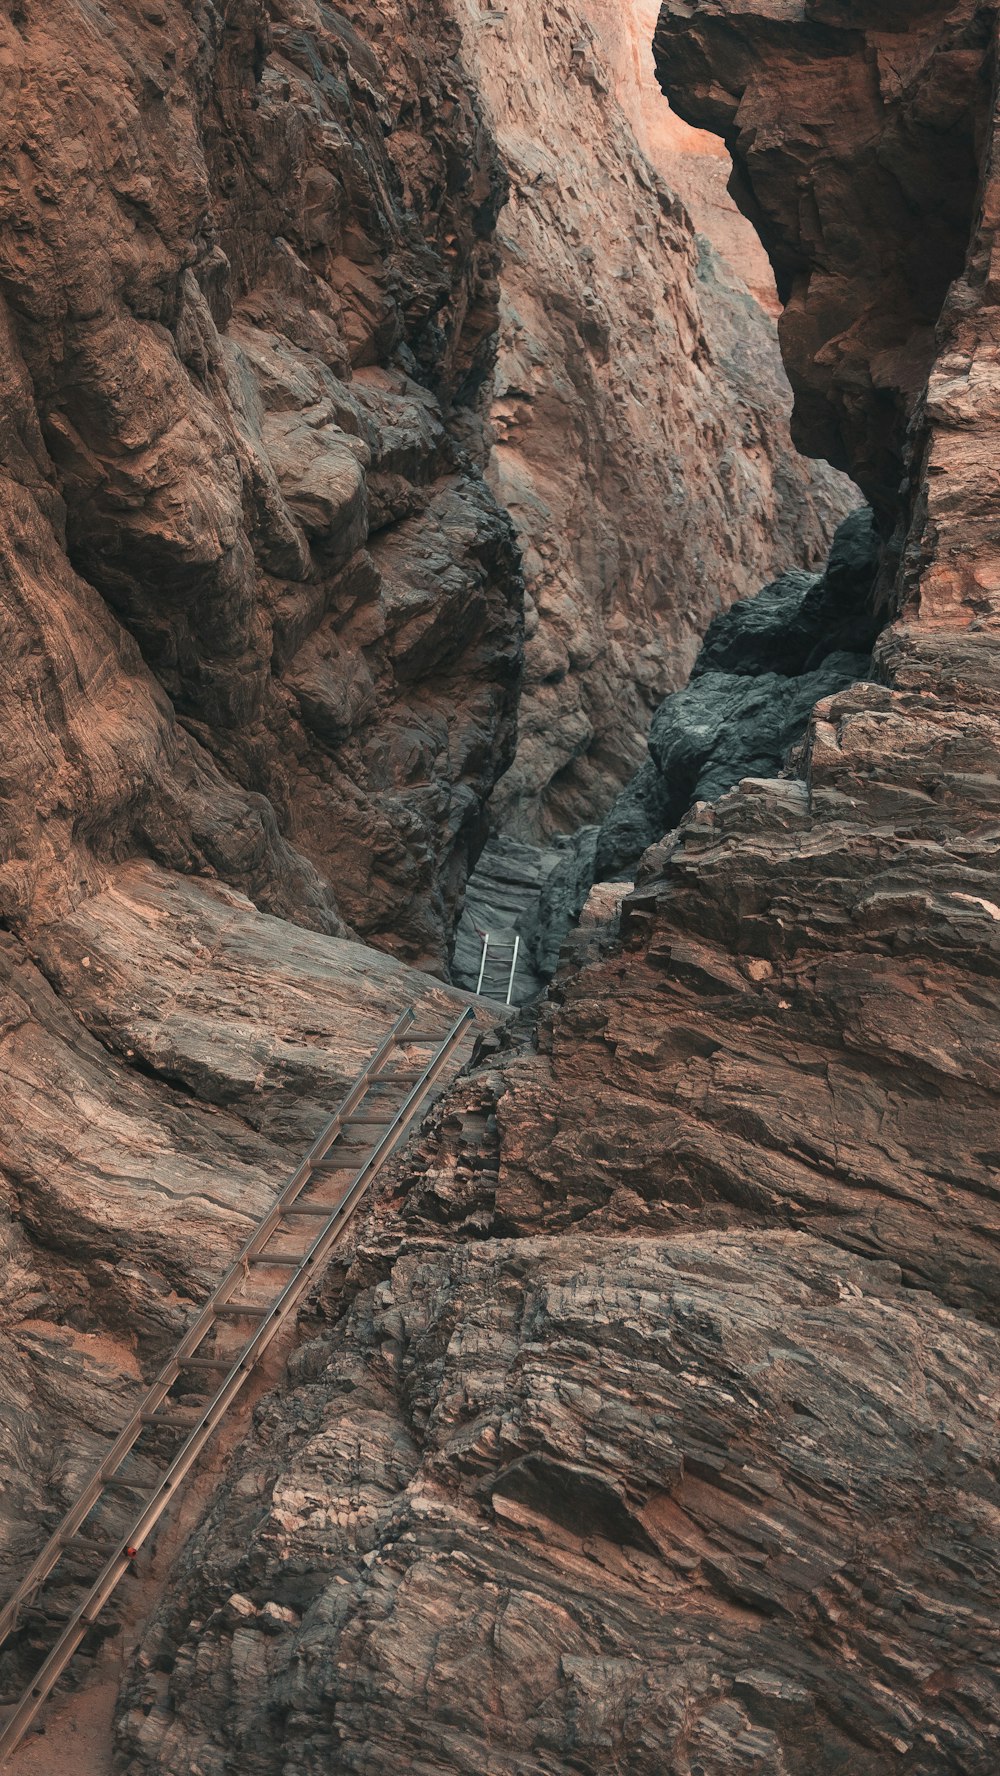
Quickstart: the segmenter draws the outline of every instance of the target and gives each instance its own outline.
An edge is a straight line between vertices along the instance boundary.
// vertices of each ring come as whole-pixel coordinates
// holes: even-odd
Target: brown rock
[[[967,1],[923,0],[915,7],[875,0],[858,11],[839,0],[821,0],[805,12],[776,0],[740,5],[664,0],[655,45],[661,81],[675,108],[690,122],[723,135],[734,160],[733,194],[759,230],[770,255],[784,309],[780,325],[782,349],[796,399],[792,432],[800,446],[850,470],[873,505],[893,515],[902,478],[905,428],[937,354],[934,329],[951,282],[962,273],[975,216],[991,109],[992,10]]]
[[[410,1002],[429,1029],[447,1028],[464,998],[386,955],[263,915],[235,891],[132,865],[104,892],[46,931],[40,967],[11,935],[0,934],[0,1246],[4,1280],[0,1349],[0,1459],[5,1479],[0,1521],[0,1578],[4,1594],[104,1453],[140,1392],[368,1058]],[[45,1645],[45,1620],[30,1616],[0,1657],[3,1696],[24,1680]],[[41,1607],[55,1614],[64,1598],[48,1590]]]
[[[225,878],[273,911],[333,932],[351,925],[440,971],[468,864],[484,837],[483,802],[511,751],[519,656],[519,576],[510,528],[446,421],[489,374],[496,321],[494,225],[504,177],[456,58],[459,37],[441,9],[418,31],[394,5],[355,6],[351,21],[307,0],[238,0],[225,17],[170,2],[151,10],[120,0],[111,9],[22,7],[0,29],[19,125],[0,155],[5,211],[0,359],[5,415],[0,451],[7,512],[4,632],[9,694],[0,906],[18,924],[48,920],[103,884],[108,866],[127,854]],[[420,598],[402,605],[392,579],[420,561]]]
[[[493,796],[497,828],[533,842],[599,820],[643,756],[650,717],[665,693],[683,685],[711,616],[789,566],[821,566],[835,524],[858,498],[850,484],[797,458],[788,434],[789,397],[772,323],[694,229],[685,207],[637,142],[638,76],[622,74],[621,20],[630,11],[577,0],[546,11],[520,0],[486,11],[462,3],[465,58],[485,101],[511,180],[511,201],[500,219],[502,324],[492,417],[495,441],[488,477],[519,528],[528,589],[526,667],[516,760]]]
[[[348,1282],[330,1285],[331,1325],[300,1356],[293,1396],[270,1405],[149,1638],[148,1655],[170,1669],[165,1700],[134,1672],[119,1741],[129,1776],[215,1758],[218,1770],[389,1770],[402,1761],[443,1771],[583,1771],[984,1776],[998,1765],[996,1487],[998,1032],[998,654],[991,475],[996,425],[992,252],[995,174],[985,112],[965,102],[981,68],[983,9],[874,1],[848,28],[844,6],[668,2],[660,29],[690,87],[689,112],[726,126],[784,238],[793,309],[785,334],[812,442],[833,426],[852,466],[906,534],[894,600],[904,616],[879,639],[875,682],[842,689],[815,710],[793,775],[745,781],[713,805],[700,804],[647,860],[620,927],[583,935],[558,978],[533,1051],[503,1049],[451,1095],[411,1171],[403,1221],[375,1218]],[[899,283],[919,205],[949,200],[952,149],[980,128],[983,219],[960,243],[967,265],[943,312],[945,248],[909,296]],[[272,1599],[301,1613],[301,1625],[238,1642],[221,1608],[237,1585],[260,1612]],[[936,323],[939,353],[925,401],[911,378]],[[906,498],[895,496],[906,418],[914,412]]]

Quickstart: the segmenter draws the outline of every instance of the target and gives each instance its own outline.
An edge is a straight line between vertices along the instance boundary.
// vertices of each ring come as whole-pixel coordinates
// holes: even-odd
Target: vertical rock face
[[[734,158],[734,194],[757,226],[769,250],[784,308],[780,329],[783,353],[796,397],[794,431],[798,443],[849,469],[873,504],[894,515],[903,465],[905,427],[937,355],[935,328],[950,283],[962,273],[981,194],[980,180],[990,132],[995,10],[991,5],[924,0],[913,6],[870,0],[858,8],[838,0],[819,0],[802,15],[779,0],[734,7],[665,0],[655,43],[661,81],[673,104],[690,122],[722,133]]]
[[[693,230],[688,214],[645,156],[618,98],[636,97],[636,75],[623,86],[620,30],[614,10],[569,0],[543,7],[521,0],[494,9],[458,0],[466,61],[484,98],[510,175],[512,196],[501,220],[503,320],[492,421],[496,438],[489,478],[514,517],[525,552],[528,591],[526,673],[517,756],[492,801],[496,825],[526,840],[572,830],[601,816],[643,756],[650,714],[665,693],[683,684],[711,616],[785,568],[820,566],[834,525],[857,497],[848,484],[797,459],[788,437],[788,395],[770,321]]]
[[[268,1405],[149,1639],[120,1727],[128,1776],[201,1768],[217,1776],[415,1768],[704,1776],[989,1776],[1000,1760],[997,1435],[1000,908],[996,861],[1000,816],[1000,646],[993,468],[997,455],[995,9],[972,6],[666,0],[659,37],[676,103],[727,132],[792,305],[783,330],[806,443],[835,445],[902,538],[892,623],[877,644],[873,680],[835,693],[813,713],[796,776],[748,780],[680,825],[624,907],[621,940],[589,938],[559,978],[532,1054],[497,1056],[454,1093],[426,1147],[329,1300],[330,1324],[300,1356],[291,1398]],[[904,270],[924,222],[934,247],[910,289]]]
[[[494,146],[457,60],[458,33],[436,2],[418,24],[392,0],[331,9],[312,0],[93,7],[23,0],[0,26],[3,88],[19,122],[1,149],[0,370],[3,391],[5,734],[0,914],[18,924],[50,918],[103,884],[109,864],[130,853],[225,877],[270,909],[332,931],[348,923],[409,957],[441,965],[468,861],[483,839],[482,803],[512,751],[519,663],[520,583],[512,533],[474,463],[476,426],[447,427],[491,371],[497,295],[493,228],[506,186]]]
[[[634,0],[622,6],[617,0],[586,0],[587,11],[612,66],[616,94],[634,129],[639,146],[686,206],[698,232],[705,235],[769,315],[780,313],[772,272],[765,250],[751,223],[740,213],[726,188],[732,165],[724,144],[709,131],[692,129],[665,103],[656,77],[653,42],[659,11],[659,0]]]

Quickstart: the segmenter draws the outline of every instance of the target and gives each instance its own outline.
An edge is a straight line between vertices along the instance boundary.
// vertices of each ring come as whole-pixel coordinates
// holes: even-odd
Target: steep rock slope
[[[0,767],[0,1588],[5,1592],[69,1501],[148,1376],[359,1067],[411,1000],[441,1022],[457,1000],[431,978],[350,939],[350,926],[441,972],[468,862],[485,837],[484,799],[512,749],[521,646],[521,584],[513,532],[480,474],[476,394],[491,370],[497,299],[493,229],[505,182],[443,10],[373,2],[335,10],[306,0],[47,6],[26,0],[0,18],[0,75],[11,127],[0,146],[0,607],[3,761]],[[0,1694],[9,1700],[46,1635],[36,1613],[0,1661]]]
[[[449,989],[379,952],[262,914],[241,894],[138,863],[119,871],[112,886],[46,928],[36,960],[9,933],[0,934],[0,1258],[3,1278],[0,1349],[0,1589],[5,1596],[98,1460],[154,1372],[357,1072],[409,1002],[417,1002],[428,1028],[442,1027],[458,1000]],[[48,1596],[0,1655],[0,1696],[9,1700],[46,1644]]]
[[[517,757],[492,798],[497,828],[535,841],[598,820],[642,758],[649,718],[664,694],[684,683],[706,626],[714,613],[786,568],[821,566],[834,525],[858,496],[849,484],[796,458],[788,436],[788,393],[770,321],[694,229],[686,211],[643,153],[619,98],[634,96],[616,77],[617,51],[606,54],[600,28],[613,25],[611,11],[591,15],[584,0],[511,0],[499,8],[456,0],[467,62],[487,107],[511,178],[511,200],[501,219],[503,319],[492,419],[496,439],[489,474],[501,502],[513,514],[524,549],[528,593],[526,667]]]
[[[734,159],[733,193],[758,228],[770,254],[784,308],[779,334],[796,401],[793,429],[799,443],[850,469],[871,503],[894,516],[902,473],[906,425],[940,351],[934,330],[949,286],[962,272],[981,194],[981,175],[989,140],[995,9],[988,5],[922,0],[911,6],[868,0],[858,9],[840,0],[820,0],[807,8],[808,30],[797,32],[782,0],[766,0],[739,8],[665,0],[655,43],[661,80],[675,107],[691,122],[723,134]]]
[[[20,926],[46,920],[102,887],[109,865],[129,854],[224,877],[270,910],[334,932],[350,925],[408,957],[440,967],[468,863],[484,837],[483,802],[513,748],[521,589],[512,533],[476,468],[476,425],[445,423],[490,374],[496,318],[494,223],[506,187],[494,147],[457,60],[458,33],[436,0],[419,22],[397,0],[369,0],[337,9],[305,0],[64,6],[26,0],[0,21],[4,92],[19,121],[0,149],[0,384],[3,392],[5,729],[0,915]]]
[[[687,819],[624,909],[622,943],[586,937],[557,985],[533,1055],[500,1055],[453,1094],[408,1186],[403,1226],[388,1198],[348,1281],[330,1289],[331,1327],[302,1353],[291,1398],[269,1402],[136,1667],[120,1743],[127,1772],[389,1771],[402,1761],[443,1771],[812,1776],[990,1776],[1000,1760],[997,1236],[1000,757],[1000,658],[992,470],[997,447],[995,10],[972,6],[668,0],[660,32],[678,102],[686,57],[692,119],[719,122],[745,147],[751,201],[798,268],[787,341],[800,389],[800,435],[820,448],[832,424],[869,490],[905,530],[894,621],[876,648],[875,679],[827,698],[809,723],[801,777],[748,781]],[[982,187],[958,279],[931,320],[879,295],[921,224],[936,229],[951,129],[979,144]],[[912,500],[892,502],[884,464],[903,451]],[[938,353],[924,394],[895,370],[926,361],[934,320]],[[816,318],[835,284],[837,346]],[[847,192],[851,228],[834,230],[835,196]],[[835,256],[853,238],[858,261],[853,282]],[[817,216],[830,241],[819,270]]]

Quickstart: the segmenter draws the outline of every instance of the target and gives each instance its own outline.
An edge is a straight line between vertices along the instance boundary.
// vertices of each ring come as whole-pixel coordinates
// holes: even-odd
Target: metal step
[[[0,1648],[44,1591],[45,1583],[65,1559],[69,1566],[86,1545],[76,1540],[82,1525],[107,1492],[136,1494],[139,1508],[126,1535],[112,1539],[113,1550],[94,1579],[73,1580],[78,1591],[86,1587],[30,1685],[0,1728],[0,1767],[15,1750],[131,1564],[132,1557],[152,1531],[238,1396],[251,1370],[280,1330],[297,1312],[325,1268],[379,1170],[415,1120],[426,1097],[451,1060],[475,1015],[469,1006],[443,1036],[431,1038],[412,1034],[413,1008],[402,1014],[275,1200],[101,1462],[0,1613]],[[171,1459],[148,1484],[124,1482],[117,1471],[141,1437],[151,1427],[187,1433]],[[307,1249],[299,1255],[269,1255],[266,1247],[290,1217],[319,1223]],[[184,1412],[170,1394],[189,1370],[220,1377],[214,1396]],[[345,1125],[353,1121],[374,1131],[360,1165],[338,1165],[331,1155]],[[349,1171],[351,1178],[337,1202],[321,1204],[298,1200],[315,1173]],[[389,1106],[378,1120],[354,1116],[375,1084],[410,1087],[398,1106]],[[270,1287],[260,1273],[272,1265],[287,1274],[275,1280],[269,1303],[243,1303],[231,1297],[253,1263],[257,1288]],[[402,1044],[416,1039],[434,1048],[422,1071],[382,1072]],[[237,1323],[234,1336],[243,1343],[229,1356],[197,1355],[200,1346],[223,1320]],[[240,1319],[261,1322],[243,1334],[237,1329]],[[52,1589],[65,1592],[65,1583],[56,1575]]]

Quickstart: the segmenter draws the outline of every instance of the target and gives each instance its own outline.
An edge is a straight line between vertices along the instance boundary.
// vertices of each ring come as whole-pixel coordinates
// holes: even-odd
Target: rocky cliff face
[[[485,836],[484,800],[512,750],[521,647],[521,584],[512,528],[480,475],[476,395],[491,370],[497,308],[494,224],[506,183],[443,9],[374,3],[338,8],[302,3],[46,5],[27,0],[0,19],[0,73],[11,127],[0,145],[0,608],[3,759],[0,769],[0,1587],[4,1592],[79,1485],[139,1388],[358,1066],[414,996],[439,1017],[455,1000],[429,978],[350,939],[351,928],[441,972],[468,863]],[[49,1626],[36,1612],[0,1662],[0,1695],[10,1698]]]
[[[506,187],[495,149],[457,60],[458,37],[446,9],[434,3],[419,24],[394,0],[331,9],[309,0],[215,4],[47,8],[27,0],[2,22],[4,90],[19,119],[1,151],[4,229],[0,355],[3,384],[5,735],[0,913],[20,929],[66,913],[130,854],[222,877],[270,910],[332,932],[350,926],[408,957],[441,967],[469,860],[484,838],[482,803],[512,752],[519,663],[520,585],[511,531],[477,470],[475,424],[451,426],[491,371],[497,296],[493,227]]]
[[[658,37],[673,96],[694,120],[726,129],[791,306],[783,328],[805,443],[835,446],[902,537],[892,623],[877,644],[873,680],[827,697],[809,722],[799,775],[748,780],[681,823],[624,907],[621,937],[580,934],[529,1052],[501,1051],[454,1092],[420,1154],[373,1218],[350,1275],[330,1286],[327,1325],[298,1358],[291,1395],[267,1403],[135,1666],[119,1743],[128,1773],[414,1769],[804,1776],[989,1776],[1000,1754],[997,1636],[997,1158],[999,634],[991,466],[996,453],[994,10],[976,5],[667,0]],[[922,216],[935,242],[910,290],[904,272]]]
[[[950,285],[962,276],[980,203],[991,138],[994,7],[920,0],[913,7],[869,0],[858,9],[839,0],[817,0],[799,21],[780,0],[734,8],[665,0],[655,46],[662,82],[682,116],[723,135],[734,159],[734,193],[757,227],[769,251],[784,309],[780,329],[783,353],[796,397],[796,441],[851,470],[871,502],[894,518],[904,465],[906,428],[941,348],[935,331]]]
[[[587,12],[613,70],[615,92],[632,125],[640,147],[671,188],[679,194],[699,233],[704,234],[769,315],[780,313],[771,266],[755,229],[737,208],[727,188],[732,163],[723,142],[710,131],[690,127],[664,101],[656,75],[653,41],[659,13],[659,0],[631,0],[631,4],[619,5],[617,0],[586,0]]]
[[[492,799],[494,823],[522,839],[537,840],[598,820],[643,757],[650,716],[665,693],[683,685],[711,616],[787,567],[821,565],[834,525],[858,496],[845,481],[796,457],[788,433],[788,394],[772,326],[733,271],[721,263],[635,138],[643,96],[638,71],[626,55],[624,26],[630,10],[567,0],[543,7],[525,0],[486,10],[475,0],[459,0],[465,57],[489,112],[511,180],[511,197],[500,221],[502,309],[489,479],[519,528],[527,581],[526,668],[516,759]]]

